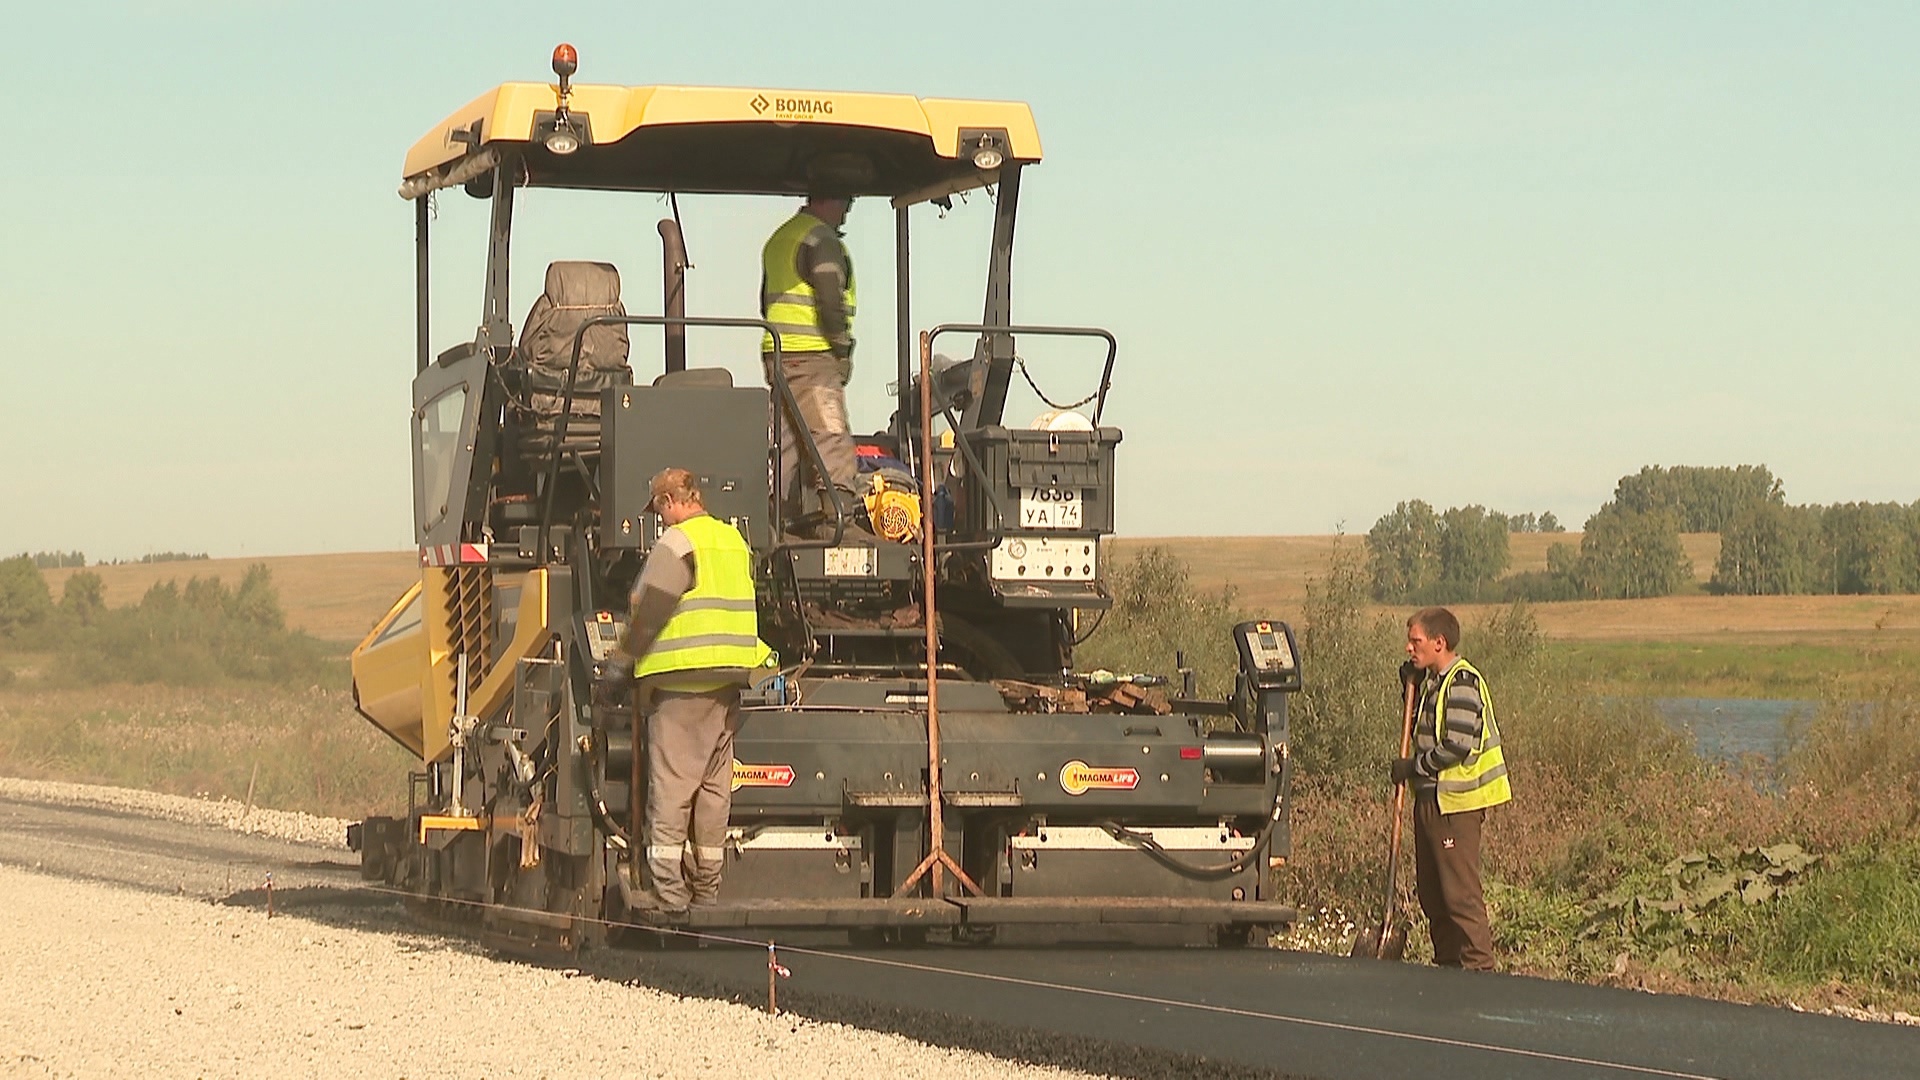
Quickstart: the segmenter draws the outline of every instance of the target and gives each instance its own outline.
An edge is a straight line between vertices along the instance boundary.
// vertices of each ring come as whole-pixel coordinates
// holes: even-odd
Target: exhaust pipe
[[[663,314],[669,318],[685,318],[685,278],[688,264],[682,231],[676,219],[664,218],[659,221],[657,228],[662,239],[663,273]],[[669,324],[664,329],[665,355],[665,371],[670,372],[684,371],[686,367],[686,326]]]

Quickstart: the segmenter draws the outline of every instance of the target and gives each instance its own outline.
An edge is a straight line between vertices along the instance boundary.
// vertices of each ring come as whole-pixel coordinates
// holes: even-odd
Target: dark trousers
[[[1481,838],[1485,809],[1442,815],[1435,796],[1429,792],[1416,797],[1414,811],[1414,844],[1416,860],[1416,894],[1428,920],[1437,965],[1480,970],[1495,969],[1489,922],[1484,905],[1480,866]]]

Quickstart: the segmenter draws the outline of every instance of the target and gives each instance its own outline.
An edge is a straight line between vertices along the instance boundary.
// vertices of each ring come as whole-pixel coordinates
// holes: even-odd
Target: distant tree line
[[[1379,519],[1367,535],[1368,565],[1374,598],[1389,602],[1442,603],[1494,597],[1510,562],[1508,536],[1516,532],[1564,532],[1553,513],[1510,515],[1474,505],[1440,511],[1418,499],[1399,503],[1392,512]]]
[[[210,556],[206,553],[192,553],[167,551],[144,555],[134,560],[116,560],[111,563],[105,563],[101,565],[117,565],[123,562],[129,562],[141,564],[151,564],[209,560]]]
[[[68,552],[36,552],[28,556],[34,566],[42,570],[85,567],[89,564],[85,553],[77,550]],[[122,560],[103,560],[96,565],[149,564],[210,560],[209,553],[190,553],[169,551],[144,555],[136,559]]]
[[[1764,464],[1723,467],[1648,466],[1619,480],[1611,499],[1586,521],[1578,546],[1558,542],[1548,549],[1546,570],[1509,575],[1508,532],[1560,531],[1552,514],[1507,516],[1474,505],[1439,511],[1421,500],[1404,501],[1378,520],[1366,537],[1372,595],[1381,602],[1414,603],[1652,597],[1671,595],[1693,582],[1693,567],[1680,541],[1682,532],[1720,533],[1722,545],[1707,589],[1724,594],[1875,594],[1920,592],[1920,503],[1852,503],[1796,506],[1787,504],[1783,484]]]
[[[305,681],[320,678],[325,669],[325,647],[303,633],[288,630],[270,573],[264,565],[251,566],[235,589],[214,578],[191,578],[183,584],[170,580],[152,585],[137,604],[109,608],[105,602],[103,578],[92,570],[81,570],[64,580],[57,603],[32,555],[0,560],[0,645],[53,654],[52,678],[67,682],[160,682],[195,685],[231,680]],[[0,666],[0,685],[12,681],[11,670]]]
[[[1560,533],[1566,531],[1552,512],[1548,511],[1537,515],[1530,512],[1511,515],[1506,515],[1509,532],[1514,533]]]
[[[1879,594],[1920,592],[1920,503],[1853,503],[1791,506],[1774,501],[1752,503],[1729,521],[1722,533],[1722,543],[1710,587],[1718,592],[1737,595],[1784,594]]]
[[[34,552],[30,557],[36,567],[42,569],[52,569],[87,566],[86,555],[82,551],[62,552]]]

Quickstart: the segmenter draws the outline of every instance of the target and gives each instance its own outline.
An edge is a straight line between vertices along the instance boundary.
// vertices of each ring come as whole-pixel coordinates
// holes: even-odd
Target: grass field
[[[1581,601],[1535,605],[1534,616],[1553,647],[1570,651],[1581,669],[1624,691],[1679,695],[1816,697],[1837,679],[1854,685],[1888,669],[1920,668],[1920,596],[1833,596],[1723,597],[1699,592],[1664,598],[1627,601]],[[238,559],[97,567],[110,605],[130,603],[159,581],[213,575],[233,585],[257,561],[269,566],[290,625],[328,641],[349,644],[357,641],[419,573],[414,553],[404,551]],[[1131,538],[1110,540],[1110,562],[1152,546],[1163,546],[1188,564],[1194,586],[1209,591],[1232,587],[1236,606],[1250,614],[1302,622],[1308,581],[1324,572],[1339,543],[1362,553],[1364,537],[1275,536],[1267,537]],[[1515,534],[1511,539],[1514,572],[1544,568],[1548,546],[1561,542],[1578,545],[1579,534]],[[1682,537],[1700,583],[1710,575],[1719,540],[1713,533]],[[1487,606],[1463,605],[1458,611],[1471,626],[1491,612]],[[72,569],[45,572],[55,596]]]
[[[1670,597],[1627,601],[1581,601],[1535,605],[1534,612],[1544,633],[1555,641],[1724,640],[1814,640],[1844,645],[1859,634],[1876,632],[1883,638],[1911,636],[1920,644],[1920,596],[1833,596],[1721,597],[1698,592]],[[1364,537],[1303,536],[1269,537],[1129,538],[1111,541],[1111,549],[1119,558],[1154,545],[1166,548],[1188,564],[1194,585],[1207,591],[1232,586],[1237,604],[1248,611],[1297,621],[1303,609],[1308,581],[1325,570],[1338,542],[1363,555]],[[1516,534],[1511,538],[1512,572],[1545,569],[1547,548],[1556,541],[1578,545],[1580,534]],[[1718,534],[1686,534],[1682,542],[1694,564],[1696,584],[1706,582],[1719,549]],[[1461,605],[1458,612],[1470,619],[1487,611],[1486,606]]]

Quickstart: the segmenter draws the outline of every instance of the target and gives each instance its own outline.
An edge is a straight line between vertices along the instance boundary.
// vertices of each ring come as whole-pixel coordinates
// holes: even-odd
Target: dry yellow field
[[[1541,630],[1554,639],[1572,641],[1706,639],[1739,639],[1817,641],[1870,631],[1907,636],[1920,634],[1920,596],[1826,596],[1726,597],[1699,594],[1646,600],[1569,602],[1534,605]],[[1164,547],[1188,563],[1194,585],[1208,590],[1232,586],[1239,606],[1251,613],[1298,621],[1302,616],[1308,580],[1324,573],[1337,544],[1351,545],[1356,553],[1364,555],[1364,537],[1290,536],[1266,537],[1125,538],[1111,541],[1111,550],[1122,557],[1151,546]],[[1544,570],[1548,546],[1559,541],[1578,546],[1581,534],[1517,534],[1511,537],[1512,571]],[[1686,534],[1682,539],[1699,581],[1709,579],[1719,548],[1718,534]],[[1486,610],[1482,606],[1462,605],[1459,612],[1470,619]]]
[[[1536,616],[1544,632],[1558,640],[1768,639],[1825,640],[1873,630],[1901,636],[1920,635],[1920,596],[1857,596],[1721,597],[1702,594],[1648,600],[1575,602],[1535,605]],[[94,567],[104,580],[109,605],[132,603],[156,582],[214,576],[234,586],[254,562],[268,565],[291,625],[326,640],[357,641],[419,574],[413,551],[231,559]],[[1324,573],[1337,542],[1364,551],[1364,537],[1275,536],[1247,537],[1127,538],[1110,541],[1112,552],[1123,558],[1148,546],[1163,546],[1187,562],[1195,585],[1208,590],[1232,585],[1239,606],[1251,613],[1300,621],[1309,579]],[[1579,534],[1519,534],[1512,537],[1513,570],[1544,569],[1547,547],[1556,541],[1578,545]],[[1682,537],[1700,581],[1708,577],[1719,546],[1716,534],[1696,534]],[[46,571],[55,596],[73,569]],[[1478,609],[1463,605],[1461,613],[1471,617]]]
[[[204,560],[91,567],[103,579],[107,604],[117,606],[136,602],[151,586],[171,579],[183,584],[192,577],[216,577],[231,587],[237,586],[249,567],[260,562],[268,567],[291,626],[326,640],[357,642],[408,586],[419,578],[418,555],[411,551]],[[47,570],[44,574],[57,600],[65,579],[79,571],[72,569]]]

